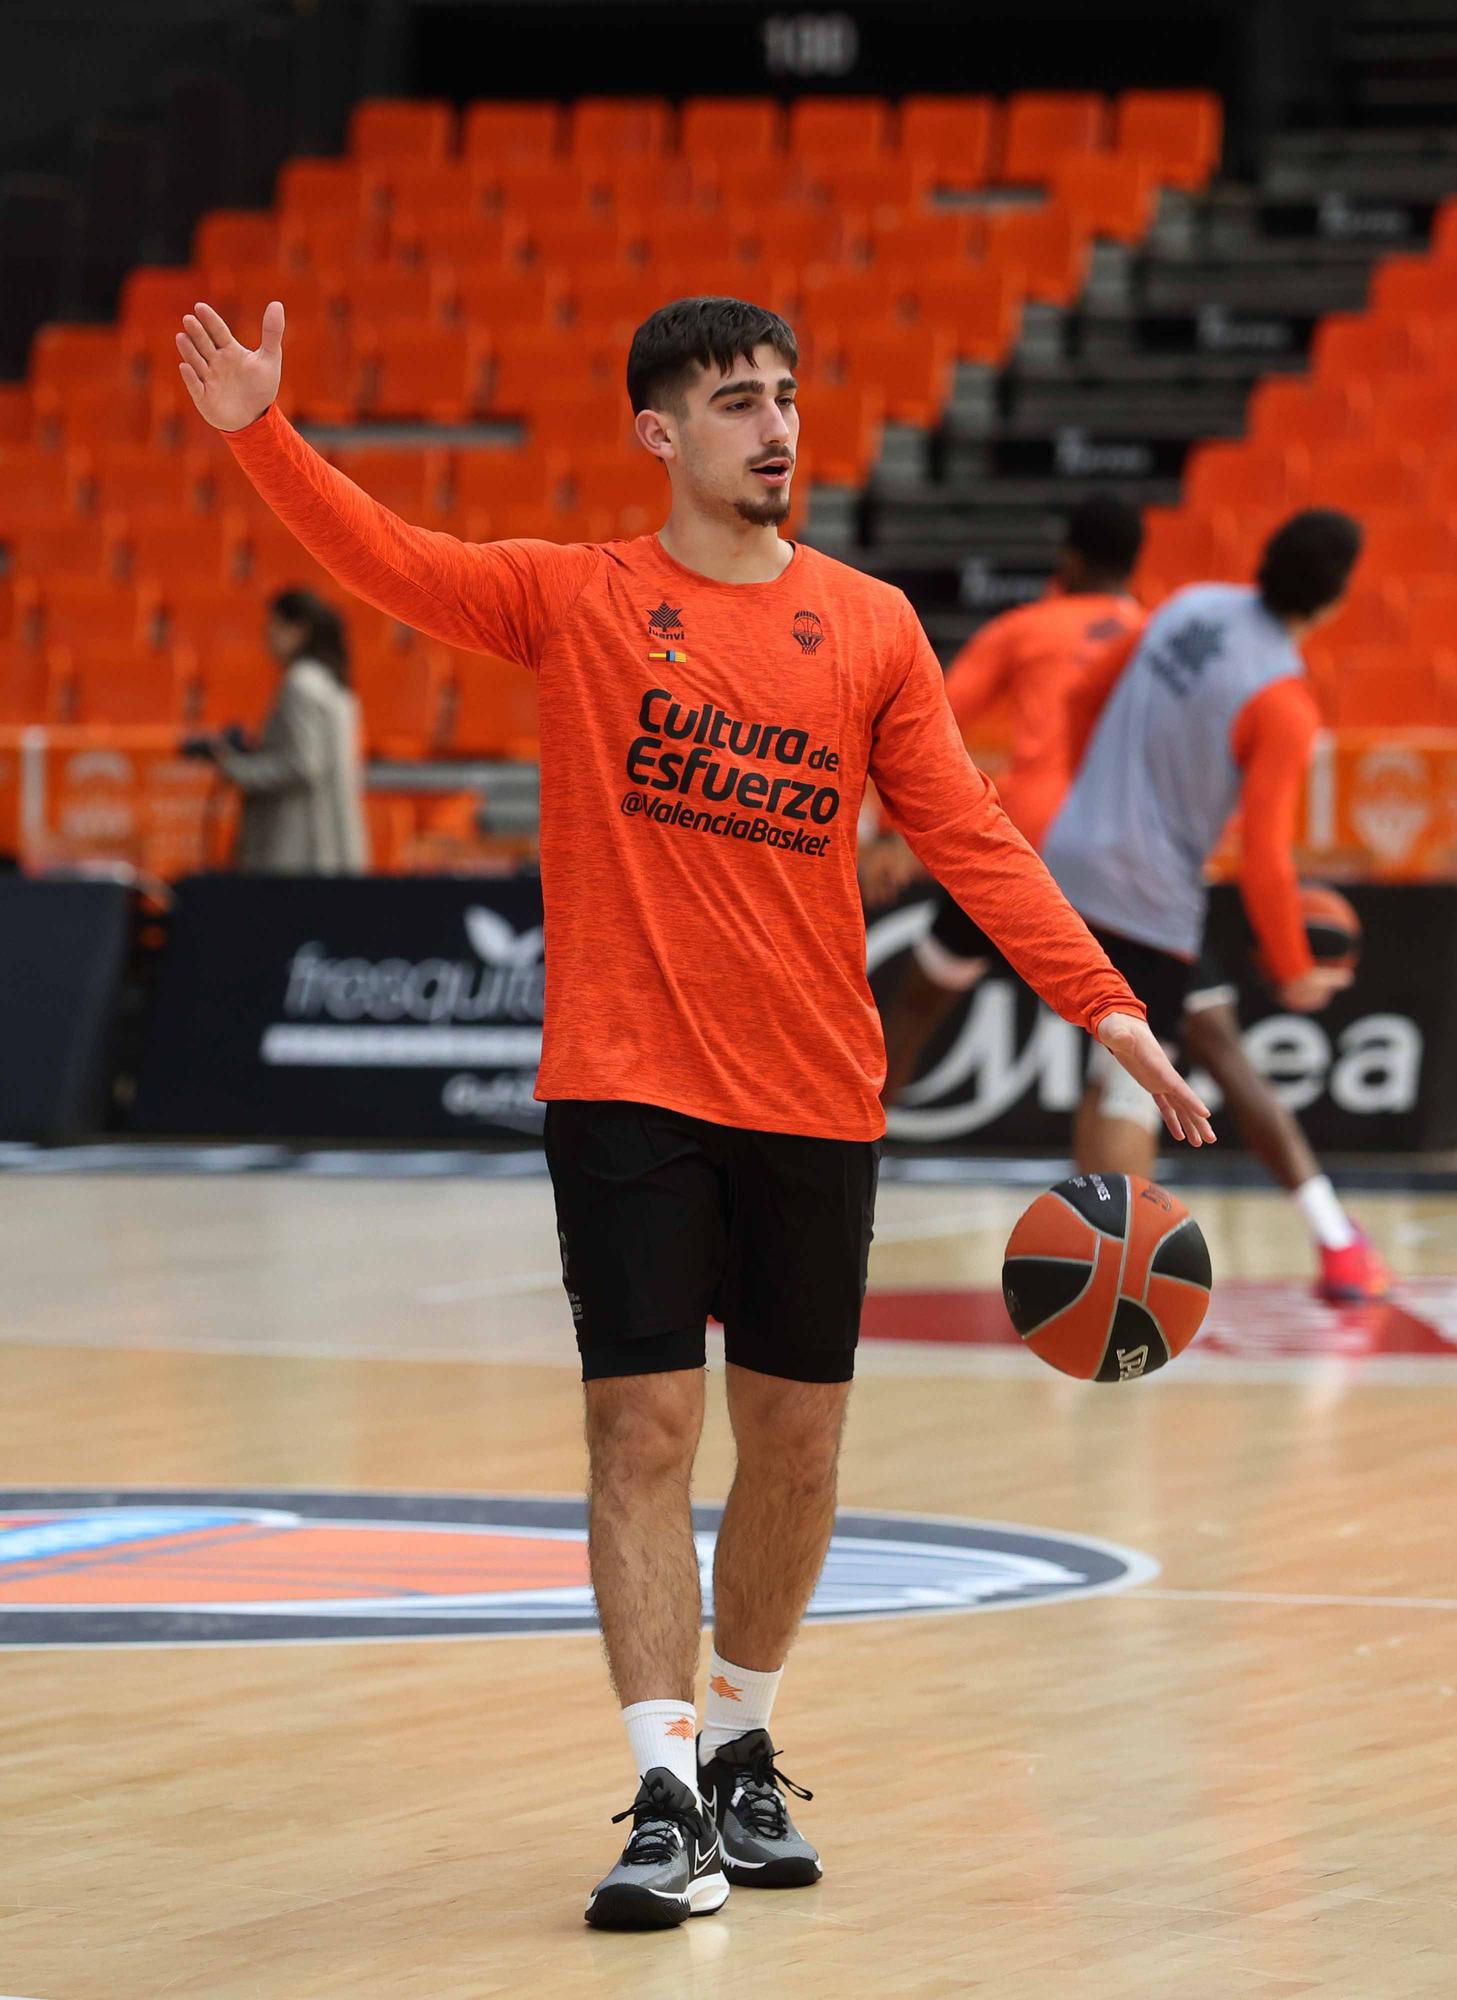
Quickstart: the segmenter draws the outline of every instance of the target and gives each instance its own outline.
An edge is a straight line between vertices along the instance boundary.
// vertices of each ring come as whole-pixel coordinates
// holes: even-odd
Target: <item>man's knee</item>
[[[683,1370],[662,1374],[598,1379],[586,1383],[586,1430],[594,1484],[648,1482],[689,1470],[695,1455],[702,1423],[703,1378],[700,1370]]]
[[[800,1383],[736,1370],[741,1377],[734,1400],[734,1429],[740,1459],[771,1459],[776,1477],[815,1486],[833,1474],[838,1458],[849,1384]]]

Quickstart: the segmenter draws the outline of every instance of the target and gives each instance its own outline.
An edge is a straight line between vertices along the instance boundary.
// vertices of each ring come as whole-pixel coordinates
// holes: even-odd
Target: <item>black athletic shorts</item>
[[[1192,962],[1094,925],[1090,927],[1096,940],[1147,1010],[1149,1026],[1159,1041],[1176,1047],[1180,1041],[1180,1026],[1186,997],[1195,968]]]
[[[564,1283],[574,1319],[585,1379],[700,1368],[705,1362],[705,1320],[710,1314],[723,1322],[727,1361],[770,1375],[809,1383],[850,1380],[865,1290],[881,1142],[853,1142],[728,1127],[639,1102],[557,1100],[546,1106],[545,1149],[554,1189]]]

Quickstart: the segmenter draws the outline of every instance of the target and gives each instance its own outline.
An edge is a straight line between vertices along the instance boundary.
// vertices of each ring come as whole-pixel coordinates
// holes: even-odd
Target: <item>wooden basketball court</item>
[[[1031,1191],[893,1183],[883,1189],[870,1321],[843,1472],[844,1509],[1023,1526],[1132,1552],[1126,1587],[971,1612],[925,1609],[805,1628],[775,1716],[783,1768],[817,1792],[798,1817],[826,1855],[826,1880],[812,1891],[733,1895],[723,1913],[646,1938],[589,1932],[584,1897],[617,1851],[632,1775],[591,1633],[269,1644],[90,1644],[104,1607],[142,1601],[161,1572],[142,1545],[8,1565],[5,1545],[51,1487],[111,1496],[334,1494],[574,1495],[581,1486],[578,1392],[545,1181],[51,1174],[6,1177],[0,1192],[6,1447],[0,1526],[0,1618],[41,1600],[61,1605],[71,1643],[5,1650],[0,1989],[33,2000],[476,2000],[499,1995],[792,2000],[983,1994],[1002,2000],[1431,2000],[1457,1992],[1457,1561],[1453,1555],[1457,1268],[1452,1199],[1370,1195],[1355,1205],[1405,1282],[1396,1308],[1334,1312],[1307,1302],[1308,1250],[1275,1196],[1194,1193],[1220,1286],[1208,1340],[1162,1376],[1120,1389],[1068,1384],[996,1336],[990,1302],[1005,1236]],[[286,1589],[332,1601],[385,1586],[346,1535],[338,1575],[310,1541]],[[730,1461],[718,1412],[700,1460],[699,1493],[722,1498]],[[580,1572],[579,1543],[550,1537],[566,1598]],[[274,1572],[250,1583],[235,1563],[232,1591],[286,1595]]]

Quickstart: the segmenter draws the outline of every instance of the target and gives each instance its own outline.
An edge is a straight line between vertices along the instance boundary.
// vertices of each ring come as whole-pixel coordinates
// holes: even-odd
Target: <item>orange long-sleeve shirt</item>
[[[866,972],[855,854],[856,816],[868,774],[910,845],[1051,1005],[1092,1032],[1109,1011],[1144,1013],[964,752],[931,648],[902,593],[801,545],[776,581],[727,585],[681,567],[653,536],[603,545],[470,544],[404,523],[327,465],[274,409],[227,440],[255,487],[322,565],[354,594],[449,644],[504,656],[537,671],[540,697],[541,863],[547,939],[546,1016],[537,1097],[641,1100],[728,1125],[860,1141],[880,1135],[884,1047]]]
[[[1054,593],[991,618],[966,644],[946,671],[947,696],[964,737],[980,713],[1006,695],[1013,705],[1010,766],[997,785],[1004,807],[1019,830],[1038,848],[1070,784],[1076,761],[1068,748],[1066,720],[1069,697],[1100,651],[1141,633],[1148,614],[1130,595],[1114,593]]]

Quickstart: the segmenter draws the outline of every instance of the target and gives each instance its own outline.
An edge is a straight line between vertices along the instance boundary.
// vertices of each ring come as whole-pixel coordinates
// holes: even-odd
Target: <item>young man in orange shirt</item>
[[[470,544],[404,524],[314,453],[278,413],[284,309],[269,305],[258,350],[244,348],[209,306],[185,316],[178,344],[188,391],[277,514],[346,588],[447,643],[513,658],[539,675],[542,869],[547,941],[547,1005],[539,1079],[563,1257],[585,1380],[592,1575],[610,1667],[640,1778],[627,1848],[588,1902],[588,1921],[607,1927],[665,1927],[721,1906],[730,1888],[816,1881],[819,1857],[788,1819],[767,1725],[781,1670],[831,1537],[839,1447],[866,1275],[877,1171],[883,1047],[867,978],[853,828],[868,775],[896,825],[1039,993],[1098,1039],[1160,1101],[1173,1135],[1211,1141],[1207,1110],[1169,1064],[1134,999],[965,754],[930,646],[901,593],[782,537],[799,438],[795,336],[780,317],[733,299],[689,299],[661,309],[636,332],[627,368],[637,439],[666,469],[671,508],[659,534],[604,545]],[[737,1470],[717,1540],[708,1703],[697,1753],[694,1699],[702,1605],[688,1491],[704,1410],[704,1328],[710,1311],[723,1320]]]

